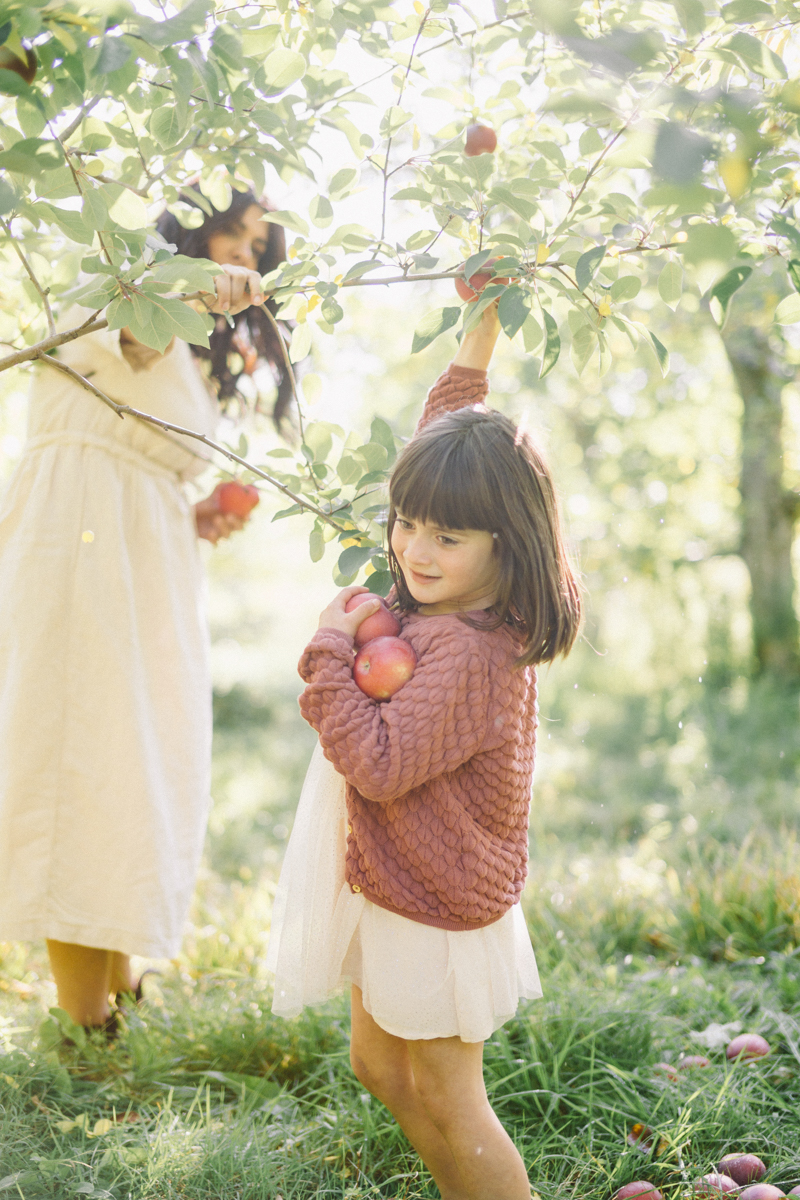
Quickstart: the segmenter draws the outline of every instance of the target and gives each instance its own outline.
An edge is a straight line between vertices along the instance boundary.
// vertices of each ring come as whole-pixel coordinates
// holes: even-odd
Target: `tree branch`
[[[0,216],[0,225],[4,230],[16,253],[23,265],[30,280],[42,299],[46,315],[48,327],[51,337],[57,332],[48,296],[49,289],[43,289],[33,270],[27,257],[21,248],[17,240],[13,235],[9,224]]]
[[[170,422],[127,405],[119,404],[89,381],[66,364],[41,352],[36,358],[66,375],[109,407],[121,418],[129,416],[167,432],[172,432],[198,441],[262,479],[295,503],[342,533],[349,532],[346,528],[316,505],[295,493],[269,474],[206,435]]]

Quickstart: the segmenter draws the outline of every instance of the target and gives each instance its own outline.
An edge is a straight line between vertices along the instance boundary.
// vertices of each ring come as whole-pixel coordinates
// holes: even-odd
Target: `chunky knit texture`
[[[422,923],[456,931],[480,928],[498,920],[520,897],[527,871],[527,830],[537,722],[535,671],[512,667],[522,648],[511,628],[474,629],[452,614],[433,616],[404,614],[400,636],[412,645],[419,659],[413,677],[387,702],[379,703],[365,696],[353,681],[354,640],[336,629],[320,629],[302,655],[299,670],[307,685],[300,702],[303,717],[318,731],[325,755],[347,780],[348,829],[346,875],[350,887],[377,905]],[[482,401],[487,389],[485,373],[451,366],[432,389],[420,426],[441,413]]]

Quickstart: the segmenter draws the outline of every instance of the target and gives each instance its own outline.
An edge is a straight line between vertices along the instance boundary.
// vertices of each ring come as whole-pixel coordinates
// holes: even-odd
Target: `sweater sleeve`
[[[440,775],[454,770],[481,750],[488,734],[490,677],[489,656],[480,639],[446,634],[420,657],[412,677],[389,701],[380,703],[364,695],[352,678],[353,640],[337,630],[320,629],[302,655],[299,671],[307,686],[299,701],[303,717],[318,731],[325,754],[339,772],[367,799],[384,804]]]
[[[430,421],[441,415],[466,407],[483,403],[488,393],[488,379],[485,371],[450,364],[433,386],[428,394],[424,410],[416,430],[424,428]]]

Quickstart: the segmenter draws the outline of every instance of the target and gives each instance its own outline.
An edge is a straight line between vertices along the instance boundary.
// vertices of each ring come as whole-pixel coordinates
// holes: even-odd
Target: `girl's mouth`
[[[413,581],[414,582],[421,585],[437,582],[440,577],[421,574],[409,568],[409,571]]]

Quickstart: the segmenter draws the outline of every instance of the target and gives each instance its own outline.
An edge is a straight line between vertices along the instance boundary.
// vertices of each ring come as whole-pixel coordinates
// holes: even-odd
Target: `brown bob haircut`
[[[525,645],[516,665],[521,666],[550,661],[569,652],[578,633],[581,615],[580,586],[569,560],[562,535],[554,486],[543,456],[530,437],[499,412],[473,406],[438,417],[416,434],[399,456],[390,481],[390,504],[388,521],[389,561],[401,609],[413,611],[418,606],[408,589],[390,543],[398,511],[403,517],[452,530],[474,529],[496,533],[495,551],[499,559],[499,585],[490,628],[511,624]]]

